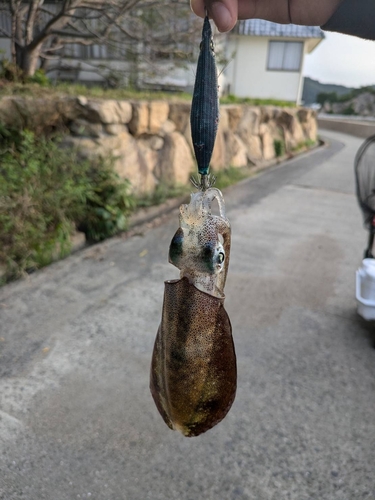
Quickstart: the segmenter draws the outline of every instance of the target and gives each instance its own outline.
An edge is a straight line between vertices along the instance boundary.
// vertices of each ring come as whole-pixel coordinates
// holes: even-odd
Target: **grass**
[[[107,99],[140,100],[150,100],[154,99],[165,100],[191,100],[191,95],[186,93],[174,93],[150,91],[138,91],[130,89],[108,89],[98,86],[86,86],[82,84],[60,83],[55,85],[51,83],[47,85],[41,85],[37,83],[22,83],[8,82],[4,80],[0,80],[0,97],[11,96],[20,96],[37,98],[63,96],[73,96],[82,95],[88,97]]]
[[[142,208],[159,205],[172,198],[176,198],[189,195],[195,189],[190,182],[186,185],[169,186],[160,182],[157,186],[154,192],[149,194],[140,196],[135,199],[136,208]],[[211,170],[216,180],[214,186],[220,190],[235,184],[252,175],[253,169],[250,167],[237,168],[232,166],[218,172]],[[196,172],[194,172],[191,177],[197,177]]]
[[[34,82],[21,83],[19,82],[11,82],[0,78],[0,97],[11,96],[18,96],[39,98],[65,96],[73,96],[82,95],[88,97],[104,99],[141,100],[161,100],[176,101],[180,100],[191,101],[193,95],[183,92],[140,91],[127,88],[107,89],[100,86],[87,86],[83,84],[62,82],[55,84],[47,81],[42,84]],[[268,105],[284,107],[297,107],[294,102],[270,99],[238,98],[232,95],[220,98],[220,104],[245,104],[257,106]]]
[[[221,104],[247,104],[257,106],[263,106],[267,105],[283,107],[297,107],[295,101],[288,101],[272,99],[267,99],[247,98],[240,98],[230,94],[230,95],[221,98],[220,101]]]
[[[153,193],[148,194],[137,197],[135,202],[137,208],[142,208],[159,205],[163,203],[168,199],[175,198],[187,195],[191,192],[191,185],[185,185],[169,186],[163,183],[159,183]]]
[[[317,141],[310,140],[307,140],[299,142],[297,146],[293,148],[292,149],[293,152],[296,152],[313,147],[317,144]]]
[[[240,168],[231,166],[226,169],[217,172],[213,172],[216,178],[215,187],[221,190],[225,188],[235,184],[246,178],[250,177],[253,173],[253,167],[242,167]]]
[[[176,198],[190,194],[194,189],[191,183],[186,185],[170,186],[160,183],[156,188],[154,192],[137,198],[136,201],[136,207],[141,208],[159,205],[171,198]],[[252,167],[244,167],[238,168],[231,166],[226,169],[218,171],[210,171],[216,180],[214,186],[220,190],[235,184],[252,175],[253,171]],[[196,172],[194,172],[191,177],[197,177]]]

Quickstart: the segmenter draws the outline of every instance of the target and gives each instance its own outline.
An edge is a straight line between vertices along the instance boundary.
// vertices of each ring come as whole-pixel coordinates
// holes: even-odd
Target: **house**
[[[301,100],[303,81],[302,75],[305,55],[311,53],[314,49],[323,39],[324,35],[319,27],[300,26],[292,24],[284,25],[257,19],[239,21],[228,37],[227,53],[230,60],[232,53],[233,58],[226,71],[226,92],[239,97],[245,97],[291,101],[299,104]]]

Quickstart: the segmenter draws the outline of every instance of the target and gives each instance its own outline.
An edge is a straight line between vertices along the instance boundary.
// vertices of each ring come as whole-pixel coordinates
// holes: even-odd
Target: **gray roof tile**
[[[304,26],[292,24],[280,24],[258,19],[250,19],[244,20],[238,22],[234,30],[234,33],[242,35],[263,36],[283,37],[308,38],[324,38],[324,35],[319,26]]]

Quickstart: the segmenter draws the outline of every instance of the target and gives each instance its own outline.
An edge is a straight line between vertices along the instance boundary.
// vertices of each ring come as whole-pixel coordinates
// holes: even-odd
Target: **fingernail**
[[[233,26],[233,22],[231,14],[227,8],[223,3],[219,2],[213,2],[210,9],[210,13],[217,27],[220,32],[225,32],[230,30]]]

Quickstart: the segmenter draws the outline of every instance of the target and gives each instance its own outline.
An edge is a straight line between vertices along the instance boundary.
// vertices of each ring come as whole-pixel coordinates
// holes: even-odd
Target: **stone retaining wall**
[[[193,154],[189,122],[190,102],[101,100],[79,96],[42,99],[8,97],[0,100],[0,122],[6,125],[20,127],[46,133],[61,128],[66,131],[65,145],[79,148],[84,157],[113,154],[116,158],[115,167],[120,176],[130,180],[136,193],[152,192],[158,182],[175,183],[187,183],[192,172],[196,170]],[[269,106],[225,105],[220,107],[220,123],[211,165],[213,170],[220,170],[229,166],[242,167],[251,164],[258,164],[275,158],[274,140],[281,141],[287,153],[307,142],[317,141],[317,125],[315,111],[308,109],[279,108]]]

